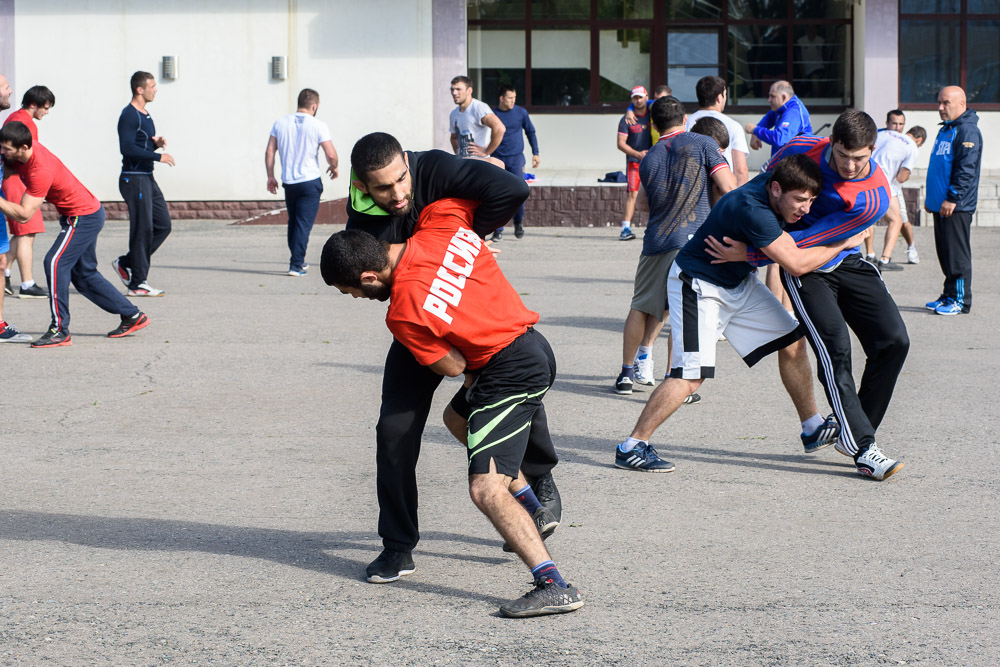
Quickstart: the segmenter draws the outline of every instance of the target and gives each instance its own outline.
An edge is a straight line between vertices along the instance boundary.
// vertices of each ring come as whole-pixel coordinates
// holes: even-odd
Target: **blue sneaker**
[[[935,300],[930,302],[926,302],[925,306],[928,310],[935,311],[941,306],[946,304],[949,299],[942,295]]]
[[[646,443],[640,443],[627,453],[623,453],[620,447],[616,447],[615,458],[615,467],[644,472],[663,473],[672,472],[675,468],[674,464],[660,458],[653,447]]]
[[[626,227],[621,230],[619,240],[624,241],[632,240],[636,238],[630,227]]]
[[[963,307],[956,301],[952,299],[947,299],[944,303],[938,306],[934,311],[939,315],[957,315],[963,313]]]
[[[805,453],[810,454],[816,452],[837,442],[840,436],[841,428],[832,413],[824,421],[812,434],[801,434],[801,438]]]

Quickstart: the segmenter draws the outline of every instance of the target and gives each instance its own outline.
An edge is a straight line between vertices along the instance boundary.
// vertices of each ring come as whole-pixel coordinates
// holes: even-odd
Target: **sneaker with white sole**
[[[18,293],[18,298],[25,299],[45,299],[49,298],[49,291],[43,288],[36,283],[27,288],[22,287]]]
[[[158,297],[162,296],[166,293],[162,290],[154,288],[144,281],[134,289],[129,289],[127,292],[127,296],[134,297]]]
[[[833,414],[831,414],[824,421],[813,433],[809,434],[801,433],[801,438],[805,453],[810,454],[818,451],[835,443],[839,440],[841,429]]]
[[[963,308],[963,306],[953,299],[946,299],[945,302],[938,306],[935,310],[935,314],[948,316],[957,315],[966,312]]]
[[[907,259],[909,264],[919,264],[919,255],[916,248],[912,247],[907,249]]]
[[[634,375],[634,383],[647,386],[655,386],[655,375],[653,358],[648,354],[636,358],[633,365]]]
[[[115,273],[127,288],[131,281],[131,269],[128,269],[121,266],[120,262],[120,258],[117,258],[111,262]]]
[[[625,241],[632,240],[636,238],[630,227],[626,227],[621,230],[619,238],[620,241]]]
[[[946,304],[950,300],[943,295],[934,300],[926,303],[925,308],[931,311],[935,311],[939,307]]]
[[[615,467],[643,472],[666,473],[676,470],[674,464],[660,458],[654,448],[647,443],[641,442],[628,452],[623,452],[620,446],[615,447]]]
[[[571,612],[582,607],[584,603],[578,589],[569,584],[564,588],[555,583],[551,578],[543,581],[536,581],[534,589],[520,598],[503,604],[500,608],[500,612],[504,617],[520,618]]]
[[[388,583],[399,580],[403,576],[412,574],[415,570],[411,551],[401,551],[385,548],[379,556],[366,567],[366,580],[370,583]]]
[[[5,276],[4,293],[7,295],[15,295],[11,284],[10,276]]]
[[[12,342],[13,343],[31,343],[32,339],[30,335],[22,333],[12,325],[6,322],[0,330],[0,343]]]
[[[623,374],[616,379],[613,390],[616,394],[623,395],[631,395],[633,392],[633,379]]]
[[[876,444],[873,443],[855,461],[858,473],[876,480],[881,481],[892,475],[902,469],[904,465],[901,461],[897,461],[887,457],[880,451]]]

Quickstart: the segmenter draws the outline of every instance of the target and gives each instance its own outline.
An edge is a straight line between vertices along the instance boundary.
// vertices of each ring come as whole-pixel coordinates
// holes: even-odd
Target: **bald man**
[[[760,149],[763,143],[770,144],[772,156],[793,138],[799,135],[811,135],[813,131],[808,111],[802,101],[795,95],[794,90],[788,81],[780,80],[771,85],[768,100],[771,109],[757,124],[747,123],[744,127],[746,133],[751,135],[750,148],[754,150]]]
[[[982,148],[982,139],[976,112],[967,108],[965,91],[957,86],[946,86],[938,94],[938,111],[943,122],[935,140],[927,175],[925,209],[933,215],[935,243],[940,266],[945,277],[943,291],[938,298],[926,304],[927,309],[942,315],[968,314],[971,308],[972,265],[970,235],[972,218],[977,206]]]

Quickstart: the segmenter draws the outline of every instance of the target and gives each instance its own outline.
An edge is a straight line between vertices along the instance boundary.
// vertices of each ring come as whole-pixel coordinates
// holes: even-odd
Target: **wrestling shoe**
[[[553,479],[551,472],[547,472],[535,479],[531,486],[539,502],[550,510],[557,522],[561,521],[562,515],[562,510],[561,497]]]
[[[131,317],[121,316],[121,324],[115,329],[107,333],[107,337],[118,338],[127,336],[149,325],[149,320],[147,316],[140,311],[135,315]]]
[[[35,299],[48,298],[50,293],[46,289],[41,287],[36,283],[27,288],[21,288],[18,293],[18,297],[22,299]]]
[[[118,258],[112,261],[112,266],[116,274],[127,288],[131,280],[131,269],[124,268],[120,264],[120,259]]]
[[[631,395],[633,392],[633,379],[624,374],[619,375],[615,382],[613,390],[616,394],[623,395]]]
[[[833,414],[830,414],[824,421],[813,433],[809,434],[802,433],[800,437],[802,441],[805,453],[809,454],[814,453],[837,442],[839,439],[841,429]]]
[[[902,271],[903,267],[896,263],[891,261],[883,261],[880,259],[877,266],[880,272],[885,271]]]
[[[636,238],[630,227],[626,227],[621,230],[619,238],[620,241],[625,241],[632,240]]]
[[[641,442],[628,452],[622,452],[621,448],[616,445],[615,456],[615,467],[645,472],[662,473],[671,472],[676,468],[673,464],[660,458],[654,448],[647,443]]]
[[[655,379],[654,362],[650,355],[645,355],[642,357],[637,357],[634,362],[633,366],[634,374],[634,383],[640,385],[655,386]]]
[[[500,612],[504,617],[519,618],[571,612],[584,606],[579,590],[569,584],[567,588],[562,588],[551,579],[535,582],[535,588],[520,598],[500,605]]]
[[[514,221],[514,232],[515,238],[519,239],[523,238],[525,233],[524,230],[523,222],[518,222]]]
[[[683,404],[694,404],[699,403],[702,399],[700,395],[696,393],[692,393],[684,399]]]
[[[948,316],[961,314],[967,312],[958,302],[953,299],[948,299],[935,309],[936,314]]]
[[[134,297],[160,297],[166,293],[162,290],[151,287],[147,282],[144,282],[134,289],[129,289],[127,292],[127,296]]]
[[[541,538],[544,541],[553,534],[555,530],[559,525],[559,521],[551,510],[545,506],[541,506],[532,514],[532,519],[535,524]],[[506,541],[502,548],[504,552],[513,553],[514,551]]]
[[[5,280],[4,293],[7,295],[13,295],[14,293],[11,285],[10,276],[5,276]]]
[[[881,481],[894,474],[905,466],[902,462],[891,459],[887,457],[878,449],[877,445],[873,443],[855,461],[858,473],[876,480]]]
[[[909,264],[919,264],[919,255],[915,247],[907,248],[907,259]]]
[[[411,574],[416,570],[412,557],[412,552],[406,551],[399,551],[385,548],[379,556],[366,567],[366,578],[369,583],[388,583],[399,580],[403,576]]]
[[[926,303],[925,306],[928,310],[935,311],[939,307],[947,303],[949,299],[943,295],[937,298],[936,300]]]
[[[37,339],[31,342],[31,348],[37,348],[68,346],[72,346],[72,340],[69,332],[50,328],[47,332]]]
[[[502,237],[503,227],[496,229],[493,233],[490,238],[491,241],[496,242],[502,241]]]
[[[14,326],[6,322],[0,330],[0,343],[5,343],[9,342],[18,343],[30,343],[32,340],[30,335],[19,332]]]

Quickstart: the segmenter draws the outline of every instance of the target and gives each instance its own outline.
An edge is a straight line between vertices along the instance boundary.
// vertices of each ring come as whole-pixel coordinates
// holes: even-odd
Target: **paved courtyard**
[[[923,310],[941,287],[930,228],[916,229],[922,263],[885,276],[911,334],[911,351],[878,441],[886,452],[905,461],[905,469],[882,484],[863,479],[833,448],[803,456],[794,411],[781,386],[774,356],[750,370],[721,342],[717,378],[702,386],[702,404],[682,407],[652,442],[678,469],[669,475],[645,475],[613,469],[613,446],[627,435],[649,392],[622,398],[611,393],[640,242],[618,243],[616,229],[529,229],[525,240],[504,239],[501,265],[529,307],[538,311],[559,363],[559,378],[546,399],[551,429],[563,459],[554,472],[564,499],[564,522],[548,543],[561,572],[582,590],[588,604],[576,614],[512,621],[498,616],[497,605],[529,590],[530,576],[467,498],[464,452],[445,431],[439,416],[458,382],[448,379],[436,397],[419,464],[422,538],[413,575],[393,585],[368,585],[363,567],[377,554],[374,439],[383,357],[390,341],[382,305],[348,299],[321,282],[318,251],[333,227],[314,229],[307,278],[288,278],[284,229],[182,221],[155,258],[150,281],[168,295],[139,303],[153,323],[132,338],[106,339],[118,319],[71,295],[73,347],[47,350],[4,344],[0,437],[0,664],[243,664],[994,665],[1000,662],[1000,592],[996,562],[1000,539],[1000,460],[998,448],[1000,229],[974,229],[975,301],[972,315],[945,318]],[[5,316],[36,337],[48,324],[47,301],[7,299]],[[98,246],[103,271],[128,242],[125,223],[109,223]],[[657,373],[666,369],[666,336],[656,347]],[[37,239],[42,255],[52,233]]]

